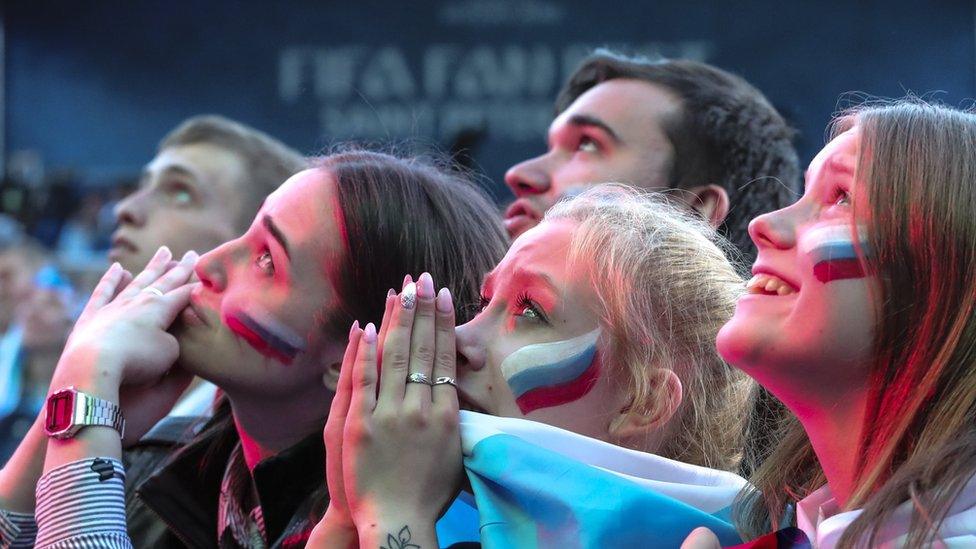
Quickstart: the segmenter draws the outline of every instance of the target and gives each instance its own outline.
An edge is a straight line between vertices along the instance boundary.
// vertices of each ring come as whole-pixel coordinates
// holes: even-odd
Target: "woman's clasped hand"
[[[373,546],[436,546],[434,525],[439,515],[457,493],[463,476],[456,385],[455,317],[452,296],[446,287],[435,293],[432,277],[424,272],[415,283],[408,275],[399,294],[390,289],[379,333],[372,323],[360,328],[358,321],[352,325],[338,385],[325,430],[328,487],[331,500],[326,516],[314,532],[308,546],[343,546],[358,540]]]

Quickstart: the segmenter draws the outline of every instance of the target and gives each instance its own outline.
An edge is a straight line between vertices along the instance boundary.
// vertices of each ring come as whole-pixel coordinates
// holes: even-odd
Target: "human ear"
[[[730,206],[729,196],[725,189],[715,184],[698,186],[687,189],[691,196],[687,200],[688,204],[715,228],[719,227],[728,215]]]
[[[322,377],[324,386],[330,391],[334,393],[336,392],[342,363],[340,362],[332,362],[328,364]]]
[[[614,439],[625,439],[646,438],[652,433],[665,427],[677,411],[682,401],[683,391],[681,382],[677,374],[671,370],[662,368],[654,370],[650,382],[652,392],[657,400],[656,405],[648,406],[635,406],[631,398],[619,411],[611,422],[609,433]]]

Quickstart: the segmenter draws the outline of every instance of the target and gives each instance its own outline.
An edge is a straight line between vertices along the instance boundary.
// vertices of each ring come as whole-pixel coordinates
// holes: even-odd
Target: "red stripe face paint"
[[[562,405],[576,400],[584,396],[596,385],[600,371],[600,362],[595,345],[601,333],[598,329],[571,339],[554,342],[528,345],[512,353],[502,362],[501,371],[516,397],[516,403],[524,415],[538,409]]]
[[[246,341],[250,346],[263,355],[290,365],[298,353],[305,350],[305,340],[293,330],[278,320],[270,313],[257,306],[252,305],[249,311],[239,311],[230,315],[226,319],[227,326],[237,335]]]
[[[860,227],[854,228],[848,224],[836,224],[816,228],[806,232],[801,238],[799,245],[800,252],[812,259],[814,275],[822,284],[838,280],[862,278],[867,275],[858,252],[866,256],[869,252],[864,230]]]

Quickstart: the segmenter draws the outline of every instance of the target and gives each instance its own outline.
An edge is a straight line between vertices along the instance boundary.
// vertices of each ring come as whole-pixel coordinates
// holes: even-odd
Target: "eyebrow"
[[[567,124],[577,127],[595,127],[600,129],[608,135],[615,144],[620,144],[622,141],[616,132],[604,121],[592,115],[580,114],[575,114],[568,119]]]
[[[158,171],[159,175],[170,174],[174,174],[189,178],[192,182],[196,183],[199,179],[196,173],[185,167],[178,165],[169,165]],[[139,182],[143,184],[151,178],[153,172],[147,167],[141,171]]]
[[[523,268],[518,268],[512,274],[511,279],[523,279],[540,280],[551,291],[558,296],[561,295],[557,288],[555,283],[549,275],[543,272],[530,270]],[[497,276],[497,272],[493,270],[486,275],[482,287],[487,289],[492,287]]]
[[[288,242],[284,235],[279,228],[274,222],[270,216],[264,215],[262,218],[262,223],[264,226],[272,235],[276,239],[283,249],[287,258],[291,260]]]

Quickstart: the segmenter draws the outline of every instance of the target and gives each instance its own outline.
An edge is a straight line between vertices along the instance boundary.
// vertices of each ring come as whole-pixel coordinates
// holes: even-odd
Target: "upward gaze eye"
[[[259,255],[256,261],[257,266],[269,274],[274,274],[275,270],[274,264],[271,255],[269,251],[265,250],[264,252]]]
[[[851,204],[851,198],[850,193],[842,189],[838,189],[835,193],[833,204],[836,205],[846,206]]]
[[[590,153],[594,152],[598,152],[599,148],[595,140],[585,136],[581,138],[581,139],[577,147],[577,150]]]

